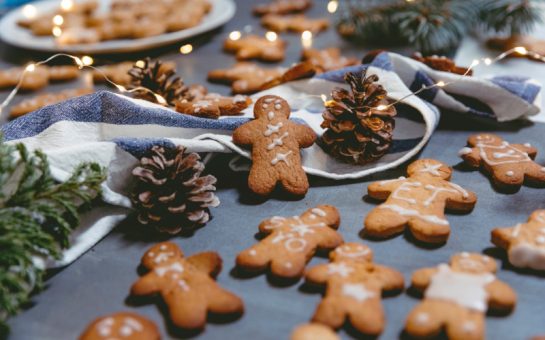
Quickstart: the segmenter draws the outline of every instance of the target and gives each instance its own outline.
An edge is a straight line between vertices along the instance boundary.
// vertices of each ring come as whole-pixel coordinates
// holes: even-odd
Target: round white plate
[[[59,46],[53,37],[39,37],[34,35],[28,30],[22,27],[17,24],[18,20],[24,18],[22,7],[15,9],[4,16],[0,22],[0,38],[11,45],[29,49],[52,52],[64,52],[78,54],[92,54],[126,52],[142,50],[169,44],[186,39],[213,29],[220,26],[230,20],[235,14],[236,6],[233,0],[209,0],[212,5],[212,10],[204,17],[199,25],[188,29],[140,39],[124,39],[107,41],[90,44],[67,45]],[[51,12],[59,7],[60,0],[45,0],[32,3],[36,8],[38,14],[43,13]],[[110,0],[101,0],[101,10],[109,8]]]

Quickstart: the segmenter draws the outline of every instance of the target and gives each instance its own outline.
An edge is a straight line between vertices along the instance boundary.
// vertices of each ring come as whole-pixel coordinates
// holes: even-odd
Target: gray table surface
[[[209,250],[218,251],[224,260],[224,268],[217,281],[243,298],[246,310],[242,318],[230,323],[209,323],[203,332],[190,336],[205,339],[286,339],[295,326],[308,321],[321,298],[320,293],[306,291],[301,281],[289,286],[278,286],[269,281],[265,275],[249,278],[241,278],[234,269],[234,260],[238,252],[256,242],[255,235],[260,221],[272,215],[295,215],[312,206],[325,203],[337,206],[342,216],[340,231],[346,241],[366,242],[374,250],[376,262],[393,267],[403,272],[407,283],[413,270],[447,261],[453,253],[461,251],[483,252],[497,258],[500,269],[497,276],[514,287],[518,295],[517,309],[508,317],[487,316],[487,333],[489,339],[526,339],[537,334],[545,334],[543,294],[545,290],[545,280],[542,275],[513,268],[506,263],[504,254],[491,246],[489,230],[497,226],[510,226],[525,220],[533,210],[544,207],[544,189],[523,187],[518,193],[509,195],[496,193],[486,178],[480,172],[468,172],[458,165],[457,150],[465,145],[468,134],[481,131],[495,131],[513,142],[528,142],[544,150],[544,124],[518,123],[500,125],[445,118],[427,146],[419,156],[438,159],[454,166],[453,181],[476,192],[480,199],[473,213],[465,215],[448,215],[453,230],[447,245],[432,249],[420,247],[403,235],[384,241],[361,240],[360,233],[364,216],[377,205],[364,197],[367,185],[370,181],[404,175],[404,167],[358,181],[335,182],[311,177],[312,187],[303,200],[286,200],[276,196],[266,200],[257,201],[247,192],[244,174],[230,173],[225,157],[214,159],[208,166],[209,171],[219,178],[218,195],[222,202],[221,206],[213,210],[214,219],[191,237],[171,239],[181,246],[186,254]],[[129,287],[138,277],[137,269],[140,258],[147,248],[160,239],[157,235],[140,229],[133,218],[129,217],[109,235],[74,263],[55,274],[48,281],[46,290],[33,298],[33,305],[9,321],[12,331],[10,339],[75,339],[91,320],[101,315],[123,310],[135,311],[152,319],[159,325],[165,339],[186,336],[169,327],[163,310],[154,304],[134,305],[128,297]],[[234,58],[221,52],[221,43],[231,30],[242,30],[250,24],[254,32],[262,32],[257,19],[251,16],[249,2],[239,1],[236,17],[222,28],[191,40],[194,50],[192,54],[183,56],[177,53],[177,45],[129,56],[106,56],[95,59],[101,61],[132,59],[151,54],[177,63],[179,72],[187,82],[204,82],[209,69],[234,64]],[[388,323],[381,339],[395,339],[401,336],[405,316],[420,300],[404,292],[396,296],[385,298],[384,303]],[[477,73],[507,73],[532,76],[545,83],[545,69],[544,65],[521,60],[511,60]],[[361,56],[370,48],[354,46],[343,41],[331,29],[314,39],[314,47],[340,46],[346,55]],[[19,64],[47,56],[0,45],[0,66]],[[456,59],[466,63],[479,56],[494,55],[472,39],[466,39]],[[299,35],[283,35],[290,42],[285,65],[296,61],[300,52]],[[87,215],[85,220],[89,221],[102,214],[121,210],[113,207],[104,207]],[[319,2],[309,13],[315,16],[325,15],[325,2]],[[219,85],[209,85],[212,91],[227,93],[229,88]],[[324,257],[314,257],[309,265],[326,262]],[[355,335],[343,328],[339,333],[346,338]],[[545,155],[538,155],[538,161],[545,165]],[[65,88],[73,85],[61,84],[54,87]],[[0,99],[8,93],[1,92]]]

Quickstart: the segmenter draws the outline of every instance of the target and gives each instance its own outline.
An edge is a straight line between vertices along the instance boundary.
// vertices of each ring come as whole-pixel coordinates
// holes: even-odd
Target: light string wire
[[[4,111],[4,109],[8,106],[20,89],[27,74],[35,71],[37,67],[44,65],[60,57],[66,57],[73,60],[80,70],[86,68],[96,71],[103,77],[105,81],[113,86],[121,93],[133,93],[139,91],[143,91],[149,93],[154,96],[159,104],[163,105],[167,105],[167,100],[162,96],[145,87],[136,87],[128,89],[122,85],[116,83],[110,79],[102,69],[93,66],[89,63],[84,63],[85,57],[80,58],[76,56],[64,53],[59,53],[54,55],[53,55],[44,60],[29,64],[25,67],[16,86],[12,90],[0,105],[0,118]],[[135,65],[139,65],[140,60],[135,63]]]
[[[166,99],[159,94],[145,87],[137,87],[128,89],[122,85],[116,83],[109,78],[102,69],[91,65],[92,61],[89,63],[84,62],[86,57],[80,58],[76,56],[64,53],[59,53],[49,57],[44,60],[29,64],[25,67],[16,86],[12,90],[6,98],[0,105],[0,117],[2,116],[4,109],[8,106],[20,89],[27,73],[34,72],[37,67],[44,65],[60,57],[66,57],[73,60],[80,70],[86,68],[96,71],[103,77],[105,81],[115,87],[121,93],[133,93],[139,91],[144,91],[154,96],[159,104],[163,105],[167,105]],[[474,60],[463,75],[457,80],[447,82],[439,81],[431,85],[425,86],[418,90],[408,94],[395,101],[386,105],[379,105],[376,107],[367,107],[370,109],[375,109],[382,112],[412,96],[416,96],[424,91],[437,87],[441,88],[460,81],[469,75],[472,70],[479,65],[483,64],[489,66],[498,62],[514,54],[523,56],[527,56],[540,61],[545,62],[545,56],[533,51],[528,50],[522,46],[518,46],[503,52],[494,58],[482,58]],[[326,108],[330,102],[325,94],[311,96],[318,97],[323,101]],[[134,64],[138,66],[142,61],[139,60]]]

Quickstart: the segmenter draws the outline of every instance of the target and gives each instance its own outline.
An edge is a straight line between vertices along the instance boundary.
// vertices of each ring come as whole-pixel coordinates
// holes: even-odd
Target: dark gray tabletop
[[[374,250],[376,262],[393,267],[403,272],[407,283],[414,270],[447,261],[453,253],[463,251],[483,252],[498,259],[499,268],[498,277],[514,287],[518,295],[517,307],[510,316],[487,316],[487,334],[489,339],[527,339],[532,336],[545,333],[543,294],[545,290],[545,278],[532,272],[517,270],[506,264],[504,254],[493,247],[490,241],[490,230],[497,226],[510,226],[527,219],[532,210],[544,207],[545,189],[523,187],[518,193],[509,195],[496,193],[485,176],[478,172],[468,172],[458,165],[457,151],[464,145],[469,134],[481,131],[495,131],[511,142],[529,142],[545,152],[544,124],[516,123],[501,125],[479,122],[470,122],[444,117],[440,127],[419,157],[435,158],[454,166],[453,182],[475,191],[480,199],[473,213],[465,215],[447,215],[453,230],[447,245],[437,248],[423,248],[413,243],[410,238],[400,236],[384,241],[365,241],[360,237],[364,216],[377,205],[365,198],[367,184],[374,180],[404,175],[404,167],[358,181],[335,182],[311,177],[311,188],[305,198],[300,200],[286,200],[276,196],[258,202],[246,191],[246,174],[234,174],[228,170],[226,156],[218,156],[206,168],[219,178],[218,195],[222,203],[213,211],[214,219],[191,237],[171,239],[181,246],[186,254],[209,250],[218,251],[224,260],[224,268],[218,278],[220,284],[243,298],[246,310],[241,319],[228,323],[209,323],[203,332],[191,336],[206,339],[286,339],[294,327],[309,320],[321,298],[320,294],[306,290],[302,281],[288,286],[276,286],[263,275],[252,278],[241,278],[234,269],[234,260],[237,253],[256,242],[255,235],[260,221],[273,215],[295,215],[317,204],[334,204],[343,216],[340,231],[346,241],[359,241],[368,244]],[[157,322],[166,339],[184,336],[170,327],[163,309],[154,304],[136,305],[128,298],[129,287],[138,277],[137,269],[140,258],[147,248],[160,239],[156,234],[140,229],[134,218],[130,217],[109,235],[70,266],[52,275],[45,291],[34,297],[32,306],[10,321],[12,332],[10,339],[75,339],[91,320],[101,315],[123,310],[130,310],[144,315]],[[234,64],[234,58],[221,52],[221,43],[231,30],[243,30],[245,25],[252,25],[254,31],[262,32],[257,20],[250,15],[249,2],[240,1],[236,17],[222,28],[191,40],[195,48],[192,54],[183,56],[177,54],[178,45],[151,51],[152,55],[177,62],[179,73],[189,82],[204,82],[209,69]],[[405,293],[384,299],[388,327],[380,338],[393,339],[400,337],[406,315],[420,300]],[[531,75],[545,82],[545,66],[517,59],[497,66],[492,71]],[[333,29],[314,38],[315,47],[340,46],[348,55],[361,56],[368,48],[351,46],[336,36]],[[0,45],[3,66],[9,63],[23,63],[28,56],[35,60],[44,56]],[[464,43],[457,58],[467,62],[485,53],[470,39]],[[300,51],[299,35],[285,35],[290,43],[285,66],[296,61]],[[321,2],[311,10],[311,15],[324,15],[326,2]],[[86,216],[91,219],[107,211],[120,209],[104,207]],[[133,56],[105,56],[103,60],[138,58]],[[227,93],[228,87],[211,85],[211,90]],[[314,257],[309,265],[326,262],[324,257]],[[538,155],[538,161],[545,165],[545,154]],[[344,337],[350,337],[350,333],[344,329],[339,332]]]

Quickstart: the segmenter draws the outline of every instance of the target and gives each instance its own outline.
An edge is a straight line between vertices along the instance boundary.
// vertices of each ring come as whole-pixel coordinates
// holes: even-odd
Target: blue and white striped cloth
[[[252,117],[252,107],[245,110],[244,115],[213,120],[183,115],[157,105],[103,91],[43,108],[6,124],[2,129],[6,140],[11,143],[21,142],[31,149],[42,149],[49,157],[54,176],[62,181],[80,162],[95,161],[108,168],[108,179],[104,186],[104,200],[110,204],[131,207],[126,191],[132,178],[130,172],[144,152],[153,144],[184,145],[191,151],[206,153],[235,153],[231,167],[237,170],[247,168],[249,153],[231,142],[231,132]],[[406,97],[398,107],[393,146],[388,154],[375,163],[364,166],[354,166],[338,162],[323,151],[318,144],[302,151],[305,171],[310,174],[333,179],[359,178],[400,165],[418,153],[428,141],[437,125],[441,112],[460,115],[460,120],[467,116],[476,116],[503,122],[535,115],[540,111],[539,105],[541,86],[533,80],[519,77],[498,77],[482,79],[435,71],[412,59],[391,53],[382,53],[369,65],[359,65],[282,85],[253,95],[254,101],[264,94],[274,94],[286,98],[292,109],[292,118],[304,122],[321,135],[322,94],[329,95],[334,87],[346,87],[342,76],[348,71],[359,71],[367,68],[367,74],[377,74],[392,99],[397,100]],[[88,227],[74,240],[74,247],[68,250],[61,264],[70,263],[110,231],[119,220],[119,216]],[[457,81],[444,88],[436,88],[423,92],[418,96],[406,96],[426,85],[430,85],[439,81]]]

